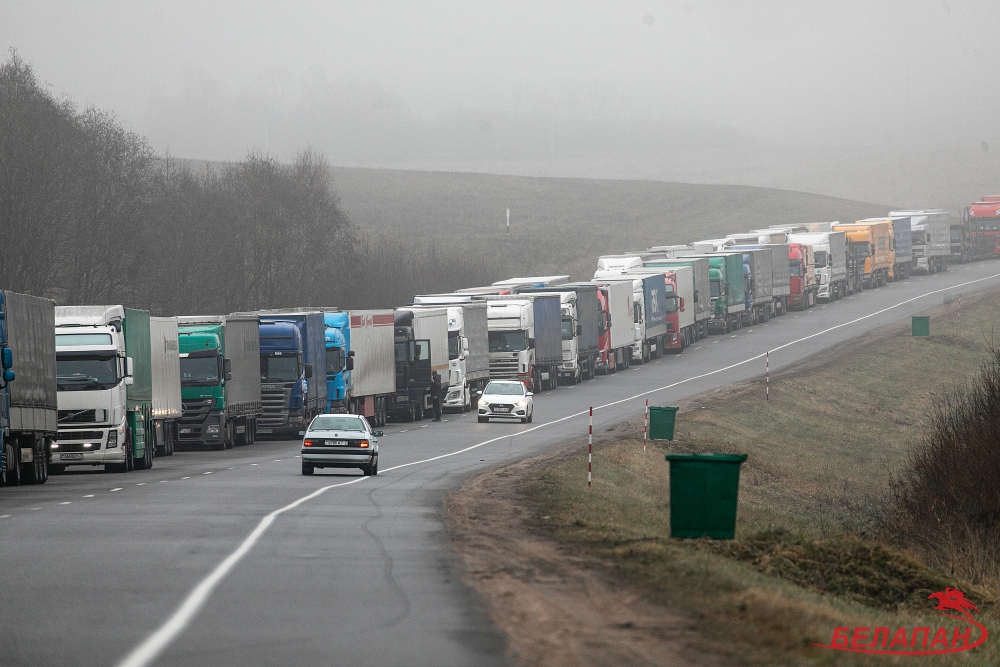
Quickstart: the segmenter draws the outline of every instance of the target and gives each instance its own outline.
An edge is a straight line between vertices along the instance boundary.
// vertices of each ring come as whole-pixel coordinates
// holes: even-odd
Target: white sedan
[[[366,419],[362,416],[346,414],[323,414],[315,417],[306,431],[301,433],[303,437],[301,452],[303,475],[312,475],[316,468],[360,468],[365,476],[378,475],[378,443],[377,438],[383,435],[381,431],[373,431]]]
[[[514,380],[494,380],[489,382],[478,401],[478,422],[485,423],[491,418],[517,418],[523,423],[530,423],[533,419],[533,395],[522,382]]]

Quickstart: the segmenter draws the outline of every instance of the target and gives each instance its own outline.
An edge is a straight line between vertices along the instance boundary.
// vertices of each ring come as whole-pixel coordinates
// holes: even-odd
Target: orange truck
[[[832,231],[844,232],[849,246],[862,247],[865,251],[863,282],[864,288],[868,289],[884,285],[889,281],[892,275],[893,262],[892,241],[892,220],[879,220],[860,221],[849,224],[832,225]]]

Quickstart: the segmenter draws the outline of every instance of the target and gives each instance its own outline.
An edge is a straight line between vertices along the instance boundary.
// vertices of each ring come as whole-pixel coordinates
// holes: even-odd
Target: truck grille
[[[291,390],[293,385],[289,385],[276,389],[262,389],[261,396],[263,411],[263,416],[257,421],[260,426],[271,428],[283,427],[288,424],[289,403]]]
[[[101,431],[59,431],[57,439],[60,443],[67,440],[95,441],[100,442],[102,441],[103,435]]]
[[[96,423],[98,420],[96,414],[97,410],[92,409],[88,410],[58,410],[58,423],[64,424]],[[102,422],[104,412],[102,409]]]
[[[182,412],[181,423],[186,424],[200,424],[205,422],[209,414],[213,404],[202,401],[182,403]]]
[[[515,357],[514,359],[490,359],[490,377],[496,379],[518,379],[519,365],[518,361]]]

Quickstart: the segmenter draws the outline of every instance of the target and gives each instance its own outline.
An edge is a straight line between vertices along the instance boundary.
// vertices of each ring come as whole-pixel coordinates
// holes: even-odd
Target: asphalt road
[[[573,437],[585,448],[588,406],[595,406],[595,430],[641,414],[643,403],[668,404],[716,387],[762,375],[766,350],[775,371],[882,326],[918,314],[959,295],[1000,286],[1000,261],[953,267],[947,273],[911,279],[725,336],[711,336],[685,352],[576,386],[535,395],[535,424],[477,424],[474,414],[446,416],[447,422],[389,425],[380,443],[380,476],[320,471],[313,477],[300,476],[297,441],[265,442],[226,452],[191,451],[156,459],[153,470],[116,475],[85,469],[53,478],[44,486],[0,489],[0,664],[12,666],[67,665],[141,665],[282,666],[346,664],[428,666],[506,664],[503,639],[488,620],[473,594],[457,579],[442,520],[442,498],[475,472],[499,463],[539,453]]]

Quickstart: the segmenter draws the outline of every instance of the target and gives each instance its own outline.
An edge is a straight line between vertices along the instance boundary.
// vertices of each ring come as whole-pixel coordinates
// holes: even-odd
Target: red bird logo
[[[955,611],[971,619],[970,609],[979,613],[979,609],[967,599],[964,593],[952,587],[946,587],[945,591],[932,593],[928,598],[938,601],[934,609],[944,611]]]

